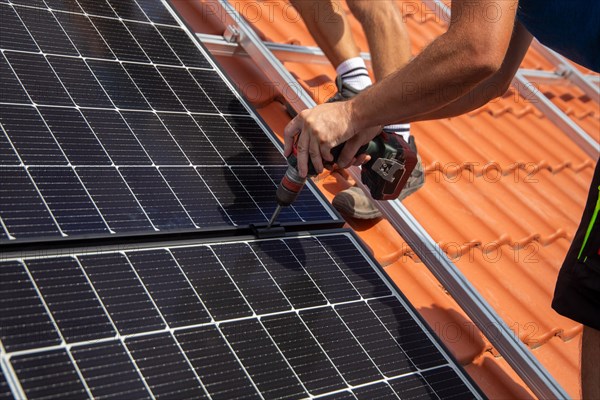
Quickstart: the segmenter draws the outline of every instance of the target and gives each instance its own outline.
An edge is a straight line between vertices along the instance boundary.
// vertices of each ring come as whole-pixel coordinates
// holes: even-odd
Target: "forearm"
[[[410,122],[454,117],[469,112],[482,106],[494,99],[501,96],[506,92],[526,53],[532,40],[532,36],[521,23],[517,23],[514,29],[506,56],[499,71],[494,74],[480,83],[470,92],[440,108],[434,111],[424,112],[413,118]]]
[[[494,66],[486,62],[485,58],[478,54],[478,50],[463,44],[463,40],[455,37],[449,32],[437,39],[408,65],[367,90],[352,100],[352,113],[358,129],[376,125],[384,125],[392,123],[414,121],[421,115],[430,114],[458,100],[488,77],[494,72]]]
[[[501,96],[506,92],[507,88],[504,82],[498,82],[494,76],[485,80],[468,93],[436,110],[422,113],[412,118],[410,122],[422,121],[455,117],[469,112],[481,107],[494,99]]]

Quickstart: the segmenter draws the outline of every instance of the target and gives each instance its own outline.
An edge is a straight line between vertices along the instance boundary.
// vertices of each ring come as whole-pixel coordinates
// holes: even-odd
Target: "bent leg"
[[[338,0],[291,0],[292,5],[299,12],[309,31],[319,46],[323,51],[333,66],[336,68],[344,61],[359,56],[360,51],[353,38],[350,27],[345,14]]]
[[[381,80],[388,75],[401,68],[407,64],[411,56],[409,36],[401,13],[398,9],[396,2],[391,0],[347,0],[348,5],[351,11],[361,24],[366,35],[371,56],[374,75],[377,81]]]

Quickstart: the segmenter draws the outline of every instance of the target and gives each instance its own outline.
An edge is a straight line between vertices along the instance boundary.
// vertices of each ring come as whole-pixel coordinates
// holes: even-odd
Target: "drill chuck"
[[[306,181],[306,178],[302,178],[295,167],[290,165],[287,169],[285,174],[280,183],[277,189],[276,196],[279,207],[280,206],[286,207],[291,205],[296,200]]]

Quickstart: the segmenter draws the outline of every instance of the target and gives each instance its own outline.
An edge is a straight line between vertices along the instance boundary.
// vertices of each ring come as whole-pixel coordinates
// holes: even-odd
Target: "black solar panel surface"
[[[331,233],[304,237],[184,244],[172,241],[162,245],[97,249],[76,247],[58,253],[0,259],[0,400],[13,398],[13,393],[33,399],[93,398],[236,399],[278,399],[477,398],[459,370],[360,249],[350,233]],[[275,208],[273,192],[287,164],[258,123],[162,0],[0,0],[0,241],[44,239],[223,227],[265,222]],[[332,221],[337,218],[310,190],[303,190],[297,203],[281,212],[280,222]]]
[[[6,240],[138,232],[149,232],[265,223],[274,209],[274,189],[287,163],[269,138],[191,38],[159,0],[113,1],[0,1],[1,92],[0,97],[0,190],[4,195],[0,199],[0,240]],[[310,190],[304,190],[301,207],[290,207],[282,216],[282,222],[329,221],[337,219]]]
[[[406,304],[389,288],[370,261],[359,250],[353,238],[347,232],[309,237],[231,242],[142,249],[11,260],[0,263],[1,282],[0,301],[0,341],[28,398],[102,397],[115,398],[143,397],[235,399],[248,398],[285,399],[326,396],[330,398],[386,399],[409,394],[467,399],[475,397],[451,364],[407,308]]]

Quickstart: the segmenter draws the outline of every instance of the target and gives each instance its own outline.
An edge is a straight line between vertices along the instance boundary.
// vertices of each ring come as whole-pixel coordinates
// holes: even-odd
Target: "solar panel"
[[[52,255],[7,259],[0,264],[2,288],[0,292],[0,334],[5,360],[27,398],[103,397],[114,398],[143,398],[147,397],[232,399],[241,398],[393,398],[411,395],[427,398],[475,398],[480,396],[403,298],[385,278],[381,269],[362,251],[351,232],[337,232],[298,237],[225,241],[190,245],[173,244],[162,247],[134,246],[120,250]]]
[[[0,241],[31,240],[38,238],[80,237],[240,226],[266,222],[274,206],[273,192],[286,163],[263,124],[225,80],[205,51],[160,0],[114,1],[0,1],[1,92],[0,97],[0,209]],[[312,188],[303,192],[302,206],[293,206],[282,215],[282,223],[327,222],[340,225],[340,218]]]
[[[247,225],[264,223],[274,210],[274,191],[287,166],[267,129],[165,2],[158,0],[0,0],[0,246],[3,253],[0,259],[0,398],[61,399],[65,398],[268,399],[483,398],[480,393],[350,231],[333,230],[283,234],[275,238],[255,239]],[[310,184],[293,206],[283,210],[278,220],[301,230],[340,226],[340,218]],[[202,238],[179,233],[206,231]]]

